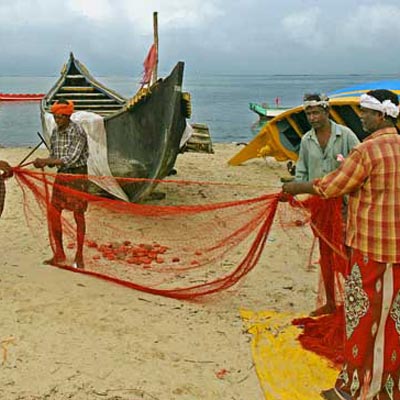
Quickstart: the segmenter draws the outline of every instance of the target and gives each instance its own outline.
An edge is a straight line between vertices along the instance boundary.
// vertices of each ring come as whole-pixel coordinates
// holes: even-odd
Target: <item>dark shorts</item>
[[[75,212],[79,212],[83,213],[87,210],[88,202],[87,200],[70,192],[65,190],[64,188],[76,190],[80,192],[87,192],[88,187],[87,168],[87,167],[70,168],[59,171],[54,182],[51,202],[54,207],[59,210],[66,209]],[[85,175],[81,177],[71,177],[70,174]]]

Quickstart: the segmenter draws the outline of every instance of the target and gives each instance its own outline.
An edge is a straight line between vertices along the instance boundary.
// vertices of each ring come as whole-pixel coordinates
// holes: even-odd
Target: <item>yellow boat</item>
[[[302,106],[301,105],[283,112],[265,124],[255,138],[228,161],[231,166],[239,165],[251,159],[259,157],[274,157],[277,161],[297,160],[300,146],[301,138],[311,127],[308,122]],[[329,94],[330,100],[330,118],[337,123],[347,126],[362,140],[365,136],[359,116],[360,112],[358,107],[360,94],[367,92],[373,89],[387,89],[392,90],[399,95],[400,93],[400,81],[379,81],[342,89]]]

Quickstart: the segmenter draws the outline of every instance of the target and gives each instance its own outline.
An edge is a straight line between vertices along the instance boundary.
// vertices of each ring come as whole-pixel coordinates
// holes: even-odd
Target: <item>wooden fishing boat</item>
[[[239,165],[251,159],[259,157],[274,157],[277,161],[297,160],[300,146],[301,137],[311,128],[308,122],[302,106],[298,106],[280,114],[264,125],[254,139],[228,161],[229,165]],[[350,87],[334,91],[328,94],[330,98],[330,118],[338,123],[350,127],[361,141],[365,136],[359,116],[359,95],[373,89],[388,89],[400,94],[400,81],[378,81]]]
[[[39,101],[43,99],[45,95],[46,94],[36,93],[26,93],[22,94],[16,93],[0,93],[0,101],[8,101],[6,102],[14,101]]]
[[[184,62],[179,62],[167,78],[158,80],[146,89],[142,88],[132,99],[126,99],[114,91],[106,87],[91,76],[86,67],[75,58],[72,52],[61,72],[61,76],[41,102],[41,111],[43,128],[45,133],[47,128],[45,114],[47,117],[53,103],[61,98],[74,101],[76,111],[88,111],[103,117],[106,136],[106,151],[109,169],[114,177],[146,178],[151,179],[133,184],[120,185],[130,201],[138,201],[151,192],[155,184],[151,180],[164,178],[172,170],[179,152],[179,146],[181,138],[186,127],[186,117],[190,106],[187,94],[182,93],[182,86],[184,66]]]
[[[252,102],[250,102],[249,105],[249,109],[254,112],[259,116],[261,122],[262,121],[268,121],[282,113],[287,110],[288,110],[288,108],[280,107],[271,108],[264,104],[260,104]]]

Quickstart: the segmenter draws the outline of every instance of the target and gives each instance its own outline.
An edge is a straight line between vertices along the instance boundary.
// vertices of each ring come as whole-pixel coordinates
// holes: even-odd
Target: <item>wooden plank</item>
[[[64,93],[60,94],[60,93],[55,94],[55,97],[70,97],[74,96],[91,97],[97,97],[110,98],[108,97],[102,93],[85,93],[81,92],[77,93],[71,92],[66,92],[68,93]]]
[[[193,128],[193,133],[186,143],[183,151],[204,153],[213,154],[214,152],[212,147],[212,143],[210,134],[208,126],[205,124],[193,123],[195,124],[191,124],[192,130]]]
[[[356,105],[352,104],[351,107],[352,109],[358,117],[360,117],[361,111],[358,105]]]
[[[95,89],[94,87],[90,86],[63,86],[58,90],[65,91],[94,91]]]
[[[75,108],[84,109],[97,109],[101,108],[108,109],[119,109],[123,107],[123,105],[115,104],[104,105],[84,104],[76,104],[75,102]]]
[[[91,104],[98,103],[102,103],[106,105],[111,104],[117,104],[121,106],[121,107],[124,106],[120,104],[116,101],[112,99],[75,99],[73,100],[75,104],[84,104],[88,103]]]
[[[291,126],[295,131],[300,138],[303,136],[302,130],[300,128],[296,122],[292,117],[289,116],[285,118],[287,119],[287,120]]]
[[[330,107],[329,110],[329,112],[332,117],[336,123],[347,126],[347,125],[344,120],[337,111]]]

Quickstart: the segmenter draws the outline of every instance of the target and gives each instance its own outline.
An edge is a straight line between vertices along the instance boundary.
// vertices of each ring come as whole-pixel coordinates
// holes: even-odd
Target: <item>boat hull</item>
[[[272,119],[282,113],[288,110],[288,108],[279,107],[271,108],[265,107],[262,105],[255,103],[249,103],[249,109],[257,114],[262,121],[268,121]]]
[[[277,116],[264,125],[252,141],[243,148],[227,162],[231,165],[239,165],[251,159],[259,157],[274,157],[277,161],[297,160],[300,147],[301,138],[311,127],[308,122],[302,106],[298,106],[282,113]],[[347,88],[329,94],[330,98],[330,118],[337,123],[347,126],[354,132],[361,141],[366,137],[366,133],[363,131],[360,119],[359,100],[359,95],[372,89],[381,88],[392,90],[400,95],[400,81],[388,81],[386,82],[376,82],[356,87]],[[398,125],[400,129],[400,121]]]
[[[117,180],[129,200],[136,202],[141,200],[151,192],[159,179],[166,177],[173,168],[180,149],[180,142],[186,126],[186,115],[182,97],[182,86],[184,67],[184,62],[179,62],[168,77],[164,79],[160,79],[148,89],[139,91],[132,99],[128,100],[103,85],[92,77],[85,66],[71,55],[69,60],[64,67],[60,77],[41,103],[42,120],[44,132],[47,131],[48,118],[45,118],[53,103],[61,98],[74,101],[76,111],[85,111],[97,114],[103,117],[106,140],[106,155],[104,163],[108,162],[107,169]],[[144,179],[133,183],[119,178],[135,178]]]
[[[167,176],[173,168],[179,151],[180,141],[186,126],[186,120],[182,106],[182,85],[184,64],[180,61],[168,77],[151,88],[151,93],[144,97],[137,103],[120,113],[105,119],[105,126],[107,134],[108,160],[111,171],[114,176],[153,179],[161,179]],[[131,183],[122,186],[131,201],[135,201],[147,195],[157,183],[146,181],[145,182]]]

